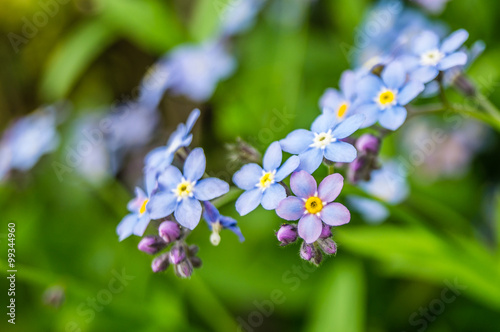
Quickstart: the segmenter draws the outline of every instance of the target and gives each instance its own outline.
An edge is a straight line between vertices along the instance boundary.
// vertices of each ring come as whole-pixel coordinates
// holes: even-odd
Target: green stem
[[[489,114],[495,119],[499,122],[500,122],[500,111],[495,105],[491,103],[487,97],[483,95],[478,93],[476,99],[481,107]]]

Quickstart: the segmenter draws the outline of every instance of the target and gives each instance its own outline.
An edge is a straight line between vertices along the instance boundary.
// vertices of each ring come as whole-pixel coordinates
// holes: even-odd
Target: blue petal
[[[384,86],[384,85],[381,79],[374,75],[370,74],[360,79],[357,87],[358,97],[360,101],[372,102],[373,100]]]
[[[263,158],[263,167],[265,171],[270,172],[274,171],[275,170],[280,166],[282,159],[282,152],[281,148],[280,143],[276,141],[271,144],[266,151]]]
[[[153,219],[158,219],[166,217],[172,213],[175,209],[177,204],[177,197],[173,193],[169,192],[159,192],[153,195],[146,206],[150,216]]]
[[[357,108],[355,113],[360,114],[365,116],[365,119],[361,127],[364,128],[369,127],[376,123],[378,119],[380,111],[380,109],[378,105],[374,103],[370,103],[372,104],[368,104],[362,105]]]
[[[325,152],[325,158],[330,161],[335,162],[349,163],[353,161],[357,156],[357,152],[355,148],[350,144],[342,141],[338,141],[330,144],[326,147]]]
[[[380,117],[379,122],[383,127],[391,130],[395,130],[399,128],[404,122],[406,120],[407,112],[405,108],[400,106],[394,106],[396,107],[389,108],[382,112]]]
[[[300,164],[300,158],[297,156],[291,156],[279,169],[275,175],[275,181],[279,182],[281,181],[294,171],[295,171]]]
[[[276,209],[278,205],[282,200],[286,198],[286,192],[285,188],[281,185],[280,184],[274,183],[265,190],[262,197],[261,203],[264,209],[268,210],[272,210]]]
[[[238,213],[243,216],[254,210],[261,202],[262,197],[263,193],[259,188],[257,188],[244,192],[237,200],[235,206]]]
[[[394,61],[387,65],[381,74],[383,81],[388,88],[395,89],[399,89],[404,83],[406,79],[406,74],[405,69],[401,63],[397,61]]]
[[[305,171],[300,171],[292,174],[290,182],[290,186],[292,191],[297,197],[301,198],[306,199],[314,195],[317,191],[317,185],[316,181],[313,176]]]
[[[336,112],[324,112],[324,113],[317,117],[313,123],[311,127],[311,131],[317,133],[321,133],[326,132],[334,127],[337,122],[337,119]]]
[[[204,203],[203,201],[204,209],[203,216],[206,221],[210,223],[214,223],[218,221],[221,217],[219,212],[215,206],[211,203],[207,201],[205,201]]]
[[[313,133],[307,130],[303,129],[293,130],[290,134],[288,134],[286,138],[280,141],[281,148],[286,152],[293,154],[299,154],[303,152],[308,149],[309,145],[312,144],[314,137]]]
[[[342,139],[349,136],[353,133],[360,128],[360,127],[365,121],[366,117],[360,114],[355,115],[351,116],[346,119],[336,126],[332,133],[333,138]]]
[[[131,212],[135,212],[134,213],[138,212],[147,196],[146,195],[142,189],[136,186],[135,191],[135,195],[136,197],[130,201],[127,205],[127,209]]]
[[[469,34],[466,30],[462,29],[456,31],[451,34],[444,40],[443,41],[441,47],[441,52],[445,53],[449,53],[453,52],[463,45],[464,42],[468,39],[469,35]]]
[[[402,63],[407,72],[415,69],[420,66],[420,59],[418,56],[407,54],[398,57],[398,61]]]
[[[190,114],[186,122],[186,131],[190,133],[193,127],[200,115],[200,110],[197,108],[196,107]]]
[[[135,226],[138,221],[138,215],[136,214],[129,214],[124,217],[118,225],[116,229],[116,232],[119,237],[119,241],[121,241],[133,234],[133,230]]]
[[[438,65],[438,69],[443,71],[456,66],[465,65],[467,62],[467,55],[463,52],[456,52],[452,54],[447,56],[440,61]]]
[[[323,158],[323,152],[321,149],[315,148],[310,148],[310,149],[306,151],[303,153],[299,154],[300,162],[300,164],[297,170],[304,170],[311,174],[312,173],[319,167],[322,162]]]
[[[336,173],[327,176],[323,179],[318,188],[318,197],[324,202],[330,203],[336,199],[340,193],[343,187],[344,182],[344,178],[340,174]]]
[[[356,77],[355,73],[351,70],[346,70],[341,74],[340,84],[339,84],[344,96],[347,100],[353,100],[355,96],[356,92]]]
[[[415,98],[423,91],[425,87],[423,83],[415,81],[412,81],[405,85],[398,94],[398,103],[403,106],[407,104]]]
[[[361,214],[364,220],[369,223],[378,224],[382,222],[389,217],[389,211],[384,205],[377,201],[370,199],[362,197],[352,195],[347,197],[347,201],[352,210],[356,211]]]
[[[344,224],[349,223],[351,217],[348,209],[343,205],[339,203],[330,203],[324,207],[320,213],[321,218],[325,224],[332,226],[339,226]]]
[[[299,220],[298,227],[298,233],[301,238],[303,238],[306,243],[312,243],[316,241],[319,237],[321,233],[322,229],[322,223],[319,217],[314,214],[307,214]]]
[[[151,196],[152,192],[158,187],[158,183],[157,179],[158,177],[158,173],[154,170],[146,170],[148,169],[144,170],[144,175],[146,187],[146,189],[148,197]]]
[[[167,148],[166,146],[162,146],[154,149],[147,154],[145,158],[145,162],[146,168],[157,168],[163,161],[167,156]]]
[[[223,227],[224,228],[228,229],[238,236],[240,242],[243,242],[245,239],[241,232],[240,228],[237,225],[237,223],[235,219],[229,217],[223,216],[222,215],[220,221]]]
[[[184,175],[187,180],[192,181],[196,181],[200,179],[203,175],[205,171],[206,165],[206,159],[202,148],[196,148],[190,153],[186,159],[184,166]]]
[[[259,165],[254,163],[250,164],[246,164],[238,171],[233,175],[233,181],[235,185],[244,190],[249,190],[255,188],[259,181],[262,176],[263,170]]]
[[[439,73],[439,71],[436,67],[432,66],[421,66],[423,67],[418,67],[417,69],[410,73],[410,79],[414,81],[418,81],[423,83],[427,83],[431,81],[437,77]]]
[[[174,215],[179,224],[191,230],[195,228],[198,224],[201,218],[202,210],[201,205],[199,201],[193,198],[183,198],[175,210]]]
[[[303,200],[297,197],[293,196],[289,196],[280,202],[276,210],[277,215],[281,218],[289,221],[296,220],[300,219],[304,214],[305,209],[305,205]]]
[[[343,101],[343,97],[337,90],[332,88],[328,88],[321,97],[319,103],[320,108],[322,109],[326,108],[334,110],[336,110],[344,100]]]
[[[151,220],[151,219],[148,213],[144,213],[139,219],[138,223],[135,226],[133,232],[133,234],[138,236],[142,236],[144,233]]]
[[[178,184],[182,181],[182,173],[174,166],[169,166],[165,171],[160,174],[158,178],[158,182],[160,186],[160,189],[169,190],[176,188]]]
[[[434,32],[430,31],[425,31],[415,38],[413,45],[413,52],[418,55],[420,55],[425,52],[431,50],[438,49],[439,43],[439,37]]]
[[[217,178],[208,178],[200,180],[195,186],[194,189],[194,196],[199,200],[203,201],[210,200],[223,195],[229,191],[229,184],[224,181]]]

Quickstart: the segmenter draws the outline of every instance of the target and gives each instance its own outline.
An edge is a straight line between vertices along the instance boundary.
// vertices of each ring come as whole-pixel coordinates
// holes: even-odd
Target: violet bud
[[[153,259],[151,267],[152,267],[152,271],[155,273],[161,272],[167,269],[169,265],[169,253],[165,253],[161,255],[156,257]]]
[[[181,262],[181,263],[174,266],[174,271],[177,276],[183,278],[188,278],[192,275],[193,271],[193,267],[190,261],[189,260],[185,260]]]
[[[190,257],[190,261],[191,261],[193,267],[196,268],[200,268],[202,266],[202,262],[200,258],[193,256],[195,257]]]
[[[169,258],[171,263],[174,264],[178,264],[183,261],[184,261],[186,257],[186,253],[184,247],[181,245],[175,245],[171,250],[169,253]]]
[[[199,250],[199,247],[198,246],[193,244],[188,247],[188,254],[189,256],[193,256],[196,255]]]
[[[276,234],[277,238],[281,243],[280,245],[283,246],[287,245],[296,241],[298,236],[297,229],[296,225],[287,224],[283,224],[280,228]]]
[[[321,235],[320,233],[320,238],[328,238],[332,236],[331,227],[332,229],[332,227],[324,223],[323,222],[322,228]]]
[[[369,153],[378,154],[380,147],[381,143],[379,138],[370,134],[365,134],[361,136],[356,140],[355,146],[360,153]]]
[[[161,223],[158,229],[159,234],[163,239],[165,242],[170,243],[180,238],[181,232],[179,225],[176,222],[167,220]]]
[[[152,255],[157,253],[166,247],[167,244],[161,237],[157,236],[144,236],[146,237],[142,238],[138,245],[138,249],[148,254]]]
[[[322,260],[322,256],[321,251],[317,249],[314,245],[315,244],[308,244],[305,242],[303,242],[300,249],[300,254],[301,258],[310,262],[316,265],[320,264]]]
[[[323,239],[319,238],[317,242],[320,248],[325,254],[332,255],[336,254],[337,250],[337,246],[334,240],[330,238]]]

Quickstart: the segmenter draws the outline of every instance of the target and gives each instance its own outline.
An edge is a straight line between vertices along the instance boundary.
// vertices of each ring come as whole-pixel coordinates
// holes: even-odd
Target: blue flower
[[[412,80],[416,80],[424,83],[428,83],[437,77],[440,71],[444,71],[453,67],[466,64],[467,60],[467,55],[465,52],[458,50],[468,38],[468,32],[462,29],[456,31],[446,38],[441,43],[439,36],[435,33],[431,31],[424,31],[413,40],[411,54],[401,57],[403,63],[407,69]]]
[[[172,69],[167,57],[163,57],[148,70],[141,83],[139,93],[138,102],[143,105],[151,109],[156,109],[158,106],[166,91],[172,85]]]
[[[192,140],[192,136],[191,131],[198,118],[200,115],[200,109],[194,109],[190,114],[185,124],[179,124],[176,130],[171,135],[166,145],[166,146],[159,147],[153,150],[146,155],[145,160],[146,181],[151,184],[155,183],[159,173],[163,172],[172,163],[175,154],[180,148],[189,146]]]
[[[292,132],[284,139],[280,141],[281,146],[284,151],[293,154],[298,154],[300,161],[300,167],[296,170],[304,170],[311,174],[319,167],[324,158],[333,162],[352,162],[356,157],[357,153],[355,148],[350,144],[341,140],[358,130],[365,120],[365,116],[358,114],[351,116],[339,123],[337,115],[332,112],[326,111],[315,120],[311,127],[311,131],[303,129],[299,129]]]
[[[340,87],[340,91],[332,88],[328,88],[321,97],[319,104],[321,109],[334,112],[339,122],[345,119],[349,115],[353,113],[356,107],[355,101],[356,99],[356,74],[350,70],[345,70],[342,75],[339,83]]]
[[[237,172],[233,175],[233,181],[237,186],[245,191],[236,202],[236,210],[243,216],[254,210],[260,203],[266,210],[272,210],[276,208],[281,200],[286,198],[286,189],[278,183],[285,178],[297,168],[300,162],[298,156],[292,156],[280,167],[282,160],[282,151],[279,142],[273,142],[268,148],[263,159],[263,168],[255,163],[245,165]]]
[[[131,213],[124,217],[117,227],[116,232],[119,237],[119,241],[121,241],[133,234],[138,236],[142,236],[152,218],[147,207],[154,188],[146,186],[147,194],[141,188],[137,187],[135,188],[136,197],[128,203],[127,208]]]
[[[402,64],[395,60],[385,67],[380,77],[370,74],[361,79],[358,84],[358,97],[362,105],[357,110],[357,112],[366,116],[366,120],[363,126],[369,126],[378,121],[383,127],[391,130],[395,130],[401,126],[406,119],[407,111],[403,106],[407,104],[421,93],[424,89],[424,84],[416,81],[410,81],[406,84],[406,72]]]
[[[0,164],[0,179],[11,169],[26,171],[32,168],[44,154],[54,151],[59,144],[60,139],[56,129],[57,122],[56,111],[52,106],[47,108],[33,112],[33,113],[18,120],[5,131],[0,143],[1,156],[3,160]]]
[[[228,229],[237,235],[241,243],[245,240],[242,234],[240,229],[237,225],[237,221],[235,219],[225,216],[221,215],[215,206],[206,200],[203,204],[204,206],[204,211],[203,216],[212,232],[210,239],[213,245],[217,246],[220,242],[220,236],[219,234],[222,229]]]
[[[184,174],[181,173],[178,168],[171,166],[161,173],[158,179],[158,190],[152,197],[148,204],[148,211],[153,219],[158,219],[166,217],[173,212],[175,217],[179,224],[189,229],[194,229],[198,224],[200,220],[202,212],[200,201],[210,200],[225,194],[229,191],[229,186],[226,182],[216,178],[211,178],[201,179],[205,172],[206,159],[202,148],[195,148],[188,156],[184,165]]]

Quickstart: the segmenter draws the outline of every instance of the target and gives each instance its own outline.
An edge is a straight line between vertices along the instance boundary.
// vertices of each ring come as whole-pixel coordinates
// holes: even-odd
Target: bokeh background
[[[74,120],[89,114],[102,115],[113,105],[131,99],[145,73],[164,53],[184,42],[201,42],[212,35],[220,19],[220,10],[230,2],[215,0],[82,0],[60,1],[57,12],[15,51],[7,36],[12,32],[22,36],[23,25],[43,8],[36,0],[0,0],[0,130],[4,129],[16,119],[46,104],[59,104],[61,144],[55,153],[43,157],[30,172],[17,172],[0,184],[1,246],[1,307],[7,303],[6,262],[7,222],[16,222],[17,307],[16,326],[8,324],[4,313],[0,323],[1,331],[235,331],[238,327],[244,331],[498,331],[500,327],[500,249],[499,134],[470,118],[454,131],[459,134],[475,126],[475,134],[462,139],[479,146],[474,152],[458,150],[456,155],[468,157],[448,173],[435,159],[450,148],[444,148],[411,170],[408,180],[411,190],[409,197],[397,206],[387,205],[392,215],[382,224],[367,223],[362,216],[354,212],[351,223],[334,231],[339,247],[338,255],[325,260],[318,269],[301,261],[297,245],[280,248],[274,234],[281,222],[274,213],[260,208],[246,217],[237,217],[247,241],[240,243],[232,233],[223,233],[221,245],[214,247],[209,242],[210,231],[202,223],[190,237],[190,242],[198,244],[204,265],[188,281],[175,277],[171,269],[159,274],[151,273],[149,256],[137,250],[137,236],[119,243],[114,229],[124,215],[135,185],[139,184],[143,158],[150,149],[164,144],[169,133],[197,106],[203,113],[194,130],[194,143],[205,148],[211,173],[227,179],[237,170],[229,167],[226,145],[241,137],[263,152],[272,141],[283,138],[293,129],[307,127],[319,113],[318,100],[326,87],[336,87],[342,71],[354,65],[339,45],[353,45],[357,29],[374,2],[366,0],[333,1],[268,0],[252,28],[231,40],[231,51],[239,62],[235,74],[220,83],[210,101],[199,103],[167,93],[160,104],[161,122],[151,142],[128,153],[115,175],[103,177],[97,184],[72,171],[59,180],[52,165],[65,160],[74,130]],[[470,69],[469,74],[493,103],[500,106],[500,38],[498,34],[500,2],[452,0],[441,15],[428,17],[444,21],[452,30],[463,28],[470,32],[470,41],[482,39],[488,48]],[[409,156],[418,137],[409,135],[411,127],[444,128],[450,125],[440,114],[414,119],[383,142],[383,157]],[[117,273],[131,276],[117,292],[109,292]],[[233,203],[221,207],[222,213],[236,217]],[[459,102],[464,98],[449,90],[450,99]],[[347,186],[344,192],[361,194],[357,188]],[[92,308],[93,297],[102,299]],[[449,293],[450,285],[459,284]]]

